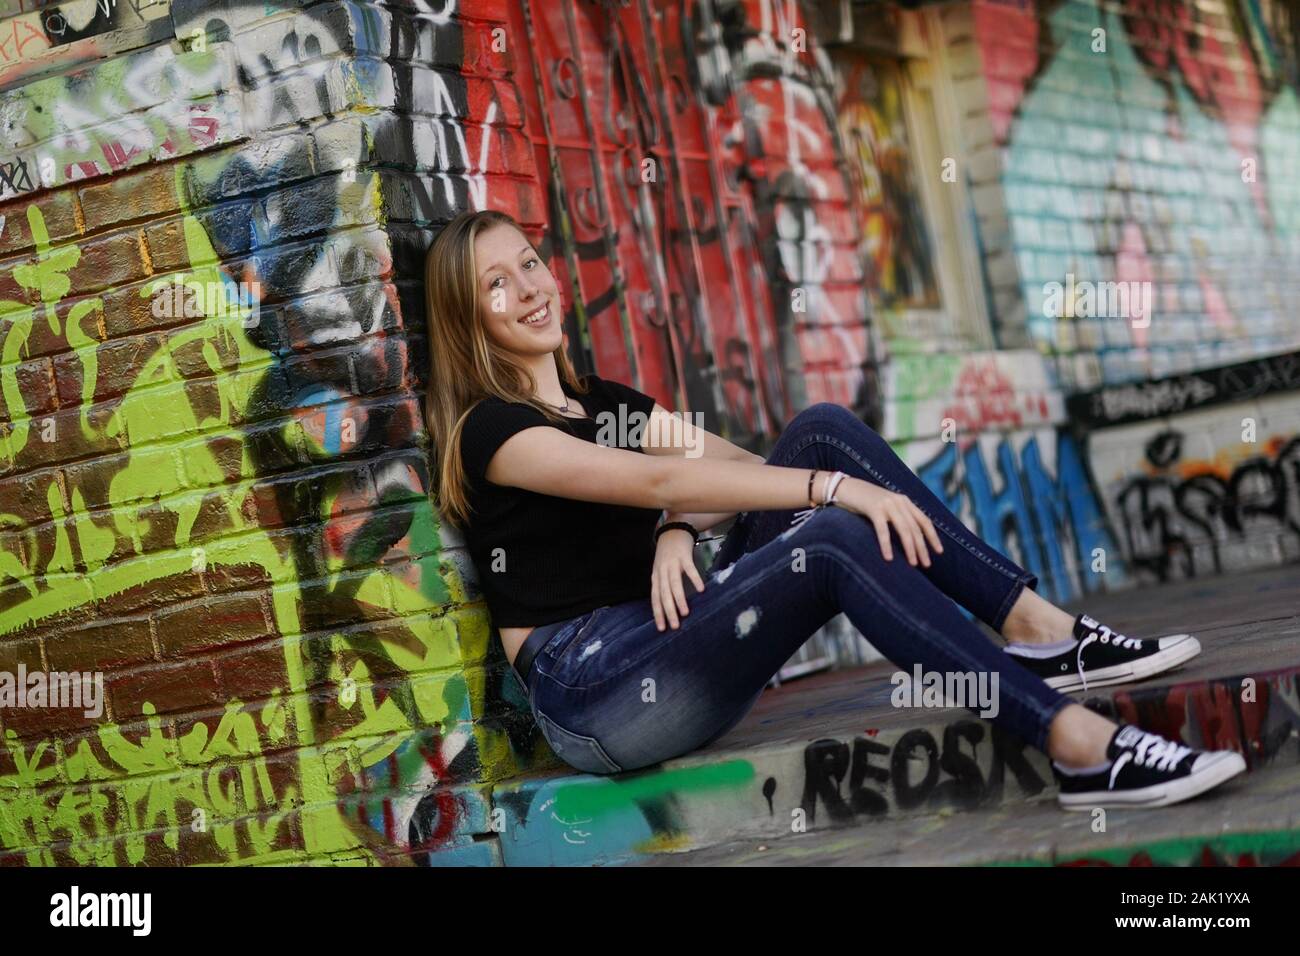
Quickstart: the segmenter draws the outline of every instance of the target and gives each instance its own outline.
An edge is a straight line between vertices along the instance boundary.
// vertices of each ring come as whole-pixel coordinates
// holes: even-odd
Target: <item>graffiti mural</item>
[[[1216,366],[1297,347],[1300,331],[1291,317],[1289,280],[1299,265],[1295,243],[1300,207],[1288,185],[1289,144],[1300,113],[1293,43],[1295,7],[1281,3],[1232,2],[1214,9],[1173,0],[1131,0],[1116,9],[1085,3],[974,0],[975,35],[984,61],[990,121],[1004,151],[1003,187],[1033,339],[1044,351],[1078,357],[1064,367],[1068,388],[1120,383]],[[1044,284],[1072,274],[1098,281],[1142,281],[1154,284],[1150,325],[1134,316],[1064,319],[1044,316]],[[1080,96],[1091,104],[1086,117],[1076,111]],[[1224,243],[1222,228],[1232,223],[1231,241]]]
[[[1130,423],[1288,391],[1300,390],[1300,353],[1289,353],[1259,359],[1222,368],[1209,369],[1152,381],[1105,387],[1089,392],[1068,396],[1067,403],[1070,420],[1089,429]]]
[[[1090,463],[1114,526],[1123,530],[1121,538],[1128,565],[1145,581],[1167,581],[1279,563],[1300,556],[1300,426],[1295,398],[1285,395],[1255,403],[1244,403],[1147,423],[1100,430],[1090,435]]]
[[[1010,350],[1000,352],[924,355],[896,354],[884,371],[884,389],[887,394],[883,434],[896,441],[938,436],[946,429],[968,438],[984,431],[1015,430],[1062,423],[1064,419],[1061,393],[1053,386],[1044,361],[1035,352]]]
[[[1069,434],[1048,429],[1002,433],[984,433],[973,439],[918,441],[905,446],[900,454],[951,511],[988,543],[1040,578],[1039,592],[1053,602],[1065,602],[1091,591],[1121,586],[1126,577],[1122,556],[1095,494],[1077,443]]]
[[[216,862],[323,857],[430,863],[432,850],[454,849],[485,828],[486,795],[476,781],[503,773],[538,750],[515,687],[484,662],[489,625],[464,585],[455,552],[445,553],[430,500],[412,375],[390,248],[379,229],[384,190],[367,163],[391,120],[362,107],[392,105],[392,79],[359,69],[353,38],[386,43],[359,51],[377,53],[454,26],[412,9],[405,32],[383,34],[377,10],[331,4],[264,23],[265,4],[232,4],[217,18],[198,2],[171,5],[172,28],[187,44],[123,57],[4,93],[11,185],[36,192],[35,202],[6,210],[3,322],[4,480],[1,484],[4,651],[26,658],[37,647],[85,666],[96,654],[95,621],[119,618],[159,638],[103,651],[111,720],[51,739],[50,713],[5,712],[0,760],[0,848],[29,862]],[[435,189],[401,193],[412,218],[429,214]],[[190,291],[184,314],[165,312],[174,286]],[[250,302],[232,291],[236,283],[257,290]],[[475,186],[461,175],[462,205]]]
[[[0,6],[0,84],[8,85],[23,78],[111,54],[115,51],[147,45],[170,36],[170,24],[167,19],[170,0],[73,0],[61,3],[45,3],[40,0],[5,0]]]
[[[901,735],[891,746],[875,741],[873,733],[853,739],[852,746],[840,740],[815,740],[805,752],[806,770],[801,807],[814,822],[820,805],[834,824],[852,823],[857,816],[874,817],[923,808],[956,807],[967,809],[1002,802],[1008,779],[1015,779],[1017,793],[1031,799],[1046,790],[1050,776],[1042,762],[1027,758],[1023,742],[982,721],[964,718],[946,726],[939,741],[929,729],[915,728]]]
[[[853,197],[848,190],[831,95],[831,74],[798,4],[764,0],[678,5],[649,4],[566,3],[522,3],[516,28],[531,36],[528,70],[536,79],[526,110],[528,130],[550,193],[549,249],[579,293],[568,314],[572,341],[581,343],[580,364],[635,385],[669,405],[702,411],[736,442],[752,447],[776,435],[797,409],[815,400],[837,401],[871,416],[874,389]]]
[[[550,759],[496,648],[461,546],[430,504],[418,400],[423,301],[414,276],[433,229],[463,208],[507,208],[577,281],[570,341],[606,374],[636,382],[671,404],[711,409],[735,439],[752,443],[773,434],[811,394],[864,408],[870,400],[865,301],[824,56],[792,50],[799,8],[765,2],[693,6],[647,25],[646,9],[408,2],[387,5],[175,1],[169,4],[72,4],[16,13],[7,28],[55,24],[69,52],[58,62],[27,44],[0,99],[3,174],[0,288],[4,482],[0,486],[0,664],[65,660],[106,670],[107,716],[94,726],[41,712],[0,717],[0,849],[29,862],[210,862],[323,858],[415,863],[500,861],[470,837],[486,830],[486,782]],[[493,34],[525,36],[523,16],[563,55],[550,62]],[[112,650],[94,632],[106,618],[137,636]],[[657,173],[647,184],[631,174],[648,157]],[[539,84],[507,82],[554,66]]]
[[[1276,672],[1219,678],[1195,683],[1121,691],[1111,697],[1091,701],[1090,705],[1099,712],[1201,749],[1233,748],[1244,755],[1252,772],[1280,760],[1291,764],[1300,753],[1300,688],[1294,668]]]
[[[1298,542],[1296,430],[1283,405],[1263,405],[1259,445],[1206,447],[1183,419],[1153,426],[1150,417],[1294,389],[1292,372],[1275,359],[1240,374],[1272,384],[1248,396],[1223,376],[1101,397],[1089,440],[1062,431],[1061,393],[1034,352],[902,357],[889,365],[882,403],[871,306],[931,308],[937,279],[890,65],[819,45],[811,7],[784,0],[602,3],[474,0],[308,3],[303,0],[12,0],[0,11],[0,667],[102,672],[108,697],[100,719],[50,707],[0,710],[0,864],[337,863],[432,865],[555,861],[684,847],[701,820],[780,822],[799,810],[818,826],[899,811],[1034,795],[1047,778],[969,720],[902,738],[885,731],[801,742],[770,764],[689,767],[575,793],[568,778],[518,781],[528,770],[557,768],[503,659],[460,540],[429,499],[429,451],[419,405],[426,363],[421,258],[437,228],[463,209],[503,208],[526,225],[569,292],[565,326],[577,365],[633,384],[751,448],[762,447],[800,407],[831,400],[882,426],[940,497],[992,543],[1041,576],[1045,594],[1062,600],[1138,576],[1164,578],[1239,566],[1241,547],[1286,557]],[[1158,321],[1144,338],[1097,351],[1108,384],[1121,387],[1134,367],[1226,365],[1291,340],[1278,308],[1300,218],[1277,181],[1295,116],[1293,53],[1221,38],[1225,58],[1251,55],[1256,78],[1237,88],[1195,66],[1176,17],[1146,40],[1147,4],[1098,15],[1175,132],[1166,165],[1206,174],[1211,155],[1258,160],[1259,179],[1213,200],[1214,222],[1200,222],[1184,194],[1138,187],[1128,138],[1106,135],[1106,176],[1081,256],[1124,256],[1124,269],[1177,285],[1187,321]],[[1069,60],[1050,53],[1067,31],[1053,5],[1000,7],[1040,51],[1005,66],[1021,86],[995,110],[1015,197],[1035,195],[1036,133]],[[1272,256],[1269,275],[1241,278],[1209,242],[1222,219]],[[1015,207],[1014,236],[1040,214]],[[515,829],[495,840],[497,808]],[[1264,3],[1246,17],[1283,16]]]
[[[887,394],[885,428],[900,456],[967,526],[1040,579],[1040,593],[1054,601],[1066,601],[1090,591],[1123,586],[1127,579],[1122,556],[1095,489],[1082,448],[1074,435],[1064,429],[1064,402],[1040,356],[1029,350],[961,355],[898,355],[889,363],[884,381]]]
[[[916,174],[903,111],[903,84],[900,67],[892,61],[837,54],[834,61],[845,90],[838,107],[839,123],[864,217],[860,231],[871,271],[869,285],[883,308],[937,308],[941,305],[932,260],[932,248],[916,180]]]

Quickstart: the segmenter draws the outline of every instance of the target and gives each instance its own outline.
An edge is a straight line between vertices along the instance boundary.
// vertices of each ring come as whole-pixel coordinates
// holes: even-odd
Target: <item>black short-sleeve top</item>
[[[486,478],[487,467],[498,448],[511,436],[529,427],[557,427],[533,407],[489,396],[476,404],[466,418],[460,441],[471,513],[463,535],[495,626],[538,626],[571,618],[595,608],[649,596],[654,552],[653,532],[662,511],[563,498],[496,484]],[[563,420],[570,433],[586,441],[643,451],[644,429],[656,400],[626,385],[589,374],[581,377],[590,390],[581,395],[562,382],[563,393],[581,402],[589,417]]]

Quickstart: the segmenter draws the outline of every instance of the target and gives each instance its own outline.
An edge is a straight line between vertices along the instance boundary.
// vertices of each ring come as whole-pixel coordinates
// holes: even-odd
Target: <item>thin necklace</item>
[[[567,395],[563,406],[558,406],[543,399],[539,399],[549,406],[563,412],[569,411],[569,407]]]

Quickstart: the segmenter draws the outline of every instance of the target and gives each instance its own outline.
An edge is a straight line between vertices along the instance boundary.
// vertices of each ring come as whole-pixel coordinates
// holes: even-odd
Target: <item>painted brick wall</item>
[[[62,57],[31,40],[0,102],[9,175],[2,209],[3,443],[0,669],[103,671],[107,696],[101,716],[70,709],[6,709],[0,712],[0,858],[12,863],[184,863],[299,859],[425,862],[436,847],[444,859],[493,863],[496,845],[471,838],[487,831],[487,782],[516,772],[539,749],[489,648],[487,613],[465,591],[455,552],[444,549],[430,499],[414,360],[420,341],[403,310],[390,231],[412,216],[399,173],[378,170],[376,146],[398,121],[399,87],[416,107],[467,120],[464,77],[455,103],[409,65],[383,62],[393,48],[435,65],[460,44],[434,40],[448,25],[414,8],[175,2],[165,12],[169,40],[146,47],[131,7],[119,5],[111,22],[95,3],[63,4],[64,15],[97,35]]]
[[[884,114],[863,96],[853,56],[825,50],[853,31],[816,5],[750,0],[715,3],[387,2],[88,0],[39,6],[20,0],[0,6],[0,673],[103,672],[104,710],[0,707],[0,864],[302,861],[400,864],[503,863],[491,798],[499,782],[554,763],[500,654],[461,543],[428,500],[428,440],[418,406],[426,367],[420,261],[437,227],[463,208],[505,208],[527,225],[573,296],[565,320],[577,364],[634,384],[748,446],[761,449],[799,408],[823,400],[842,402],[879,427],[962,517],[1039,572],[1052,595],[1294,556],[1294,363],[1150,383],[1187,344],[1153,322],[1146,344],[1121,343],[1122,360],[1048,341],[1027,302],[1051,233],[1024,205],[1043,192],[1014,137],[1040,114],[1011,99],[989,26],[1025,9],[949,3],[942,14],[962,110],[963,169],[982,248],[999,351],[975,352],[939,336],[886,362],[876,311],[925,287],[925,241],[874,192],[864,129]],[[1295,273],[1264,275],[1265,307],[1233,298],[1234,263],[1255,263],[1254,242],[1280,271],[1296,217],[1275,176],[1224,209],[1272,211],[1265,237],[1228,230],[1234,244],[1204,261],[1225,310],[1198,313],[1194,369],[1294,346],[1294,323],[1267,313]],[[1293,150],[1294,50],[1270,23],[1278,65],[1261,86],[1257,144]],[[1161,241],[1196,259],[1194,220],[1154,228],[1129,190],[1121,217],[1093,234],[1141,234],[1153,271]],[[1214,443],[1147,435],[1156,419],[1178,432],[1187,411],[1240,424],[1242,401],[1259,414],[1259,446],[1242,445],[1222,423]],[[1148,111],[1204,128],[1180,86]],[[1181,528],[1181,565],[1149,529]],[[1154,475],[1161,496],[1134,498],[1133,478]],[[1112,553],[1105,579],[1087,569],[1095,546]],[[1072,7],[1058,15],[1085,32],[1088,18]],[[942,441],[943,419],[957,423],[959,441]],[[1230,502],[1206,525],[1206,500]],[[1196,509],[1178,488],[1196,478]],[[1229,143],[1250,145],[1235,120]]]
[[[1215,6],[1133,0],[1111,8],[1083,0],[1042,5],[977,0],[972,6],[975,38],[983,54],[987,116],[998,146],[1011,249],[1017,259],[1031,339],[1056,355],[1063,387],[1074,389],[1167,375],[1295,349],[1300,333],[1289,308],[1300,289],[1300,195],[1292,182],[1300,136],[1293,40],[1264,17],[1286,13],[1286,4],[1231,3]],[[1086,315],[1072,319],[1044,316],[1043,285],[1073,273],[1078,281],[1149,281],[1154,286],[1148,326]]]
[[[0,195],[0,673],[102,672],[103,708],[0,708],[0,860],[6,863],[195,863],[301,860],[398,863],[501,862],[488,814],[491,784],[553,761],[496,646],[460,541],[444,527],[428,497],[427,435],[419,414],[424,348],[420,260],[437,226],[462,209],[495,205],[517,215],[580,293],[566,318],[579,363],[707,413],[712,426],[751,446],[770,438],[799,405],[828,398],[876,416],[861,265],[824,60],[789,45],[801,12],[764,3],[606,10],[591,4],[204,2],[108,4],[87,1],[35,8],[10,3],[1,33],[4,188]],[[662,174],[644,187],[627,176],[647,156]]]
[[[885,431],[906,459],[969,524],[1041,576],[1043,593],[1063,601],[1089,592],[1294,560],[1300,549],[1300,483],[1288,469],[1297,435],[1300,323],[1296,318],[1299,195],[1292,180],[1300,138],[1294,4],[1236,2],[1210,8],[1182,2],[1094,3],[976,0],[937,8],[961,120],[962,161],[1000,352],[948,358],[893,357],[884,374]],[[1084,296],[1114,282],[1150,284],[1150,307],[1109,314]],[[1078,293],[1072,308],[1051,307],[1052,282]],[[956,430],[952,444],[940,440],[945,416]]]

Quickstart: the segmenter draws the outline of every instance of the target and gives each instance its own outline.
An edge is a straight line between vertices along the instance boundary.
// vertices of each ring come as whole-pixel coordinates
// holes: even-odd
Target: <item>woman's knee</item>
[[[886,445],[882,436],[849,409],[839,404],[828,402],[818,402],[799,413],[790,423],[783,436],[800,436],[810,433],[835,437],[862,455],[877,456],[880,445]]]
[[[892,563],[885,559],[874,525],[863,516],[843,508],[832,506],[819,509],[800,525],[786,532],[786,536],[793,538],[792,545],[814,550],[816,542],[825,542],[831,546],[824,553],[847,558],[856,564],[869,566],[877,570],[888,569]],[[896,557],[901,551],[900,547],[894,546]],[[902,563],[907,566],[905,558]]]
[[[864,516],[834,505],[817,509],[802,523],[786,531],[782,537],[788,538],[796,536],[803,540],[821,540],[843,545],[851,545],[859,540],[865,535],[875,535]]]
[[[818,402],[801,411],[786,425],[767,457],[768,464],[788,465],[797,455],[806,453],[809,448],[822,447],[822,442],[811,440],[809,436],[834,438],[843,445],[858,449],[864,455],[871,451],[874,442],[883,441],[874,430],[844,406],[829,402]]]
[[[789,427],[800,426],[845,426],[866,425],[850,409],[836,403],[823,401],[813,404],[799,412],[792,420]]]

